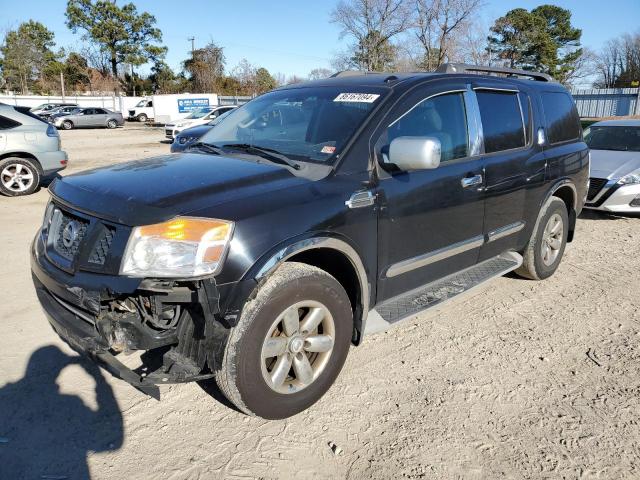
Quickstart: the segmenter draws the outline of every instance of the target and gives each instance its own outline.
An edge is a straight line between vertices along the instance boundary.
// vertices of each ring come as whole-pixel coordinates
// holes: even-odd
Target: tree
[[[595,61],[598,77],[595,86],[603,88],[613,88],[638,87],[640,83],[640,33],[634,34],[626,34],[607,42],[599,55],[598,54]]]
[[[125,62],[134,65],[138,65],[161,58],[166,52],[166,48],[155,44],[162,41],[162,32],[155,27],[156,21],[154,16],[146,12],[138,13],[137,9],[133,3],[126,4],[121,7],[117,6],[114,0],[68,0],[66,14],[68,27],[74,32],[83,29],[86,33],[86,37],[100,46],[102,50],[108,52],[112,76],[117,77],[118,73],[118,65]]]
[[[389,64],[389,56],[393,54],[394,48],[390,41],[398,35],[406,31],[410,24],[410,11],[405,0],[341,0],[332,12],[329,20],[341,26],[341,38],[347,36],[352,38],[355,42],[351,47],[351,52],[350,56],[353,62],[357,64],[358,68],[371,71],[382,70]]]
[[[267,92],[276,88],[277,86],[276,80],[274,78],[266,68],[261,67],[256,70],[255,75],[255,82],[257,89],[257,93],[259,94]]]
[[[500,58],[506,60],[509,66],[545,72],[562,82],[566,81],[574,69],[576,63],[583,53],[580,47],[581,30],[573,27],[571,23],[571,11],[552,5],[542,5],[529,12],[525,9],[519,8],[510,11],[504,16],[497,19],[491,29],[491,34],[489,38],[489,49]]]
[[[419,65],[422,68],[431,71],[446,61],[450,61],[454,54],[454,46],[458,41],[457,36],[461,36],[470,29],[470,19],[476,14],[482,5],[482,0],[415,0],[414,29],[416,36],[423,50],[423,58]]]
[[[42,81],[48,65],[56,61],[59,55],[51,51],[55,44],[53,32],[49,31],[43,24],[31,20],[22,24],[15,30],[9,31],[5,37],[4,43],[0,48],[3,58],[2,66],[3,74],[8,84],[12,88],[18,87],[24,95],[34,86],[36,81]]]
[[[309,80],[317,80],[327,78],[331,76],[333,72],[330,70],[326,68],[316,68],[312,70],[311,70],[308,75]]]
[[[184,70],[190,74],[190,79],[194,92],[204,93],[215,91],[219,85],[224,75],[224,69],[226,61],[222,47],[218,47],[215,43],[211,42],[204,47],[194,50],[192,58],[183,62]]]

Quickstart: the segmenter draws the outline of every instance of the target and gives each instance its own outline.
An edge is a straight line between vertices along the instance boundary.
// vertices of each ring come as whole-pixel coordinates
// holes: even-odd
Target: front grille
[[[85,237],[89,223],[85,220],[70,214],[61,210],[57,210],[55,214],[59,216],[59,220],[55,222],[56,227],[54,232],[53,245],[57,253],[68,260],[73,260],[77,253],[82,242]]]
[[[97,242],[95,244],[89,257],[88,262],[97,265],[104,265],[112,243],[115,231],[113,228],[105,227]]]
[[[169,129],[165,130],[165,133],[166,137],[172,137],[173,135],[173,131]]]
[[[590,178],[589,188],[587,196],[587,200],[592,201],[598,194],[606,184],[608,180],[599,178]]]

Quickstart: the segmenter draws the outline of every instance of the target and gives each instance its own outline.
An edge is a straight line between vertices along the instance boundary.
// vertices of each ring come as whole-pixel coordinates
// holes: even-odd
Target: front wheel
[[[560,263],[566,246],[569,226],[567,209],[565,204],[560,198],[551,197],[545,204],[541,210],[531,238],[523,254],[523,265],[515,271],[519,276],[535,280],[541,280],[549,277],[554,274]]]
[[[62,123],[62,128],[66,130],[68,130],[72,129],[74,125],[73,124],[72,122],[67,120]]]
[[[349,348],[352,332],[353,318],[349,298],[340,283],[325,271],[302,263],[289,262],[282,265],[259,289],[255,297],[247,302],[237,325],[233,328],[226,346],[223,362],[216,374],[217,384],[228,399],[245,413],[271,419],[280,419],[294,415],[314,404],[332,385],[344,364]]]
[[[148,118],[146,114],[140,114],[137,118],[139,122],[143,122],[142,123],[146,122]]]

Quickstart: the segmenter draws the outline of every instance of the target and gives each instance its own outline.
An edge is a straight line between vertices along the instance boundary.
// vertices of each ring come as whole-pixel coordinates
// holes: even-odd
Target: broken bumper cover
[[[213,346],[226,340],[226,329],[213,319],[214,310],[217,305],[217,291],[213,281],[208,287],[208,298],[204,301],[204,287],[185,299],[195,309],[208,308],[210,325],[203,326],[203,332],[210,334],[205,340],[199,340],[192,329],[181,329],[170,335],[154,335],[134,322],[118,319],[117,323],[126,336],[132,350],[144,350],[143,355],[160,352],[161,362],[155,358],[149,361],[154,365],[133,369],[129,368],[120,361],[105,335],[105,329],[100,327],[110,319],[101,313],[101,304],[105,305],[103,296],[118,295],[135,295],[143,280],[124,277],[78,272],[74,275],[67,274],[49,262],[38,247],[38,238],[32,246],[31,259],[32,276],[38,298],[51,325],[58,335],[75,350],[91,358],[116,377],[157,398],[158,392],[156,385],[161,384],[190,382],[213,377],[212,373],[203,373],[205,350],[219,351]],[[200,353],[201,362],[191,362],[183,352],[193,352],[195,347]],[[216,302],[209,301],[211,296],[215,297]],[[200,305],[199,298],[206,306]]]

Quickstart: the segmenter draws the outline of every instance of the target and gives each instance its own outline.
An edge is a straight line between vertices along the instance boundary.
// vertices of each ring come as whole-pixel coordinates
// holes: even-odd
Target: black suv
[[[383,329],[512,270],[529,279],[544,279],[555,272],[573,232],[587,192],[589,157],[574,104],[566,89],[541,73],[447,64],[434,73],[391,74],[342,72],[332,78],[284,87],[261,96],[234,111],[186,152],[102,168],[64,177],[50,185],[51,199],[32,247],[32,271],[37,294],[55,331],[73,347],[88,354],[117,376],[152,395],[159,396],[158,384],[203,380],[214,376],[223,393],[242,411],[268,418],[284,418],[311,406],[329,389],[342,367],[351,344],[360,345],[365,334]],[[124,366],[119,355],[142,350],[137,365]]]

